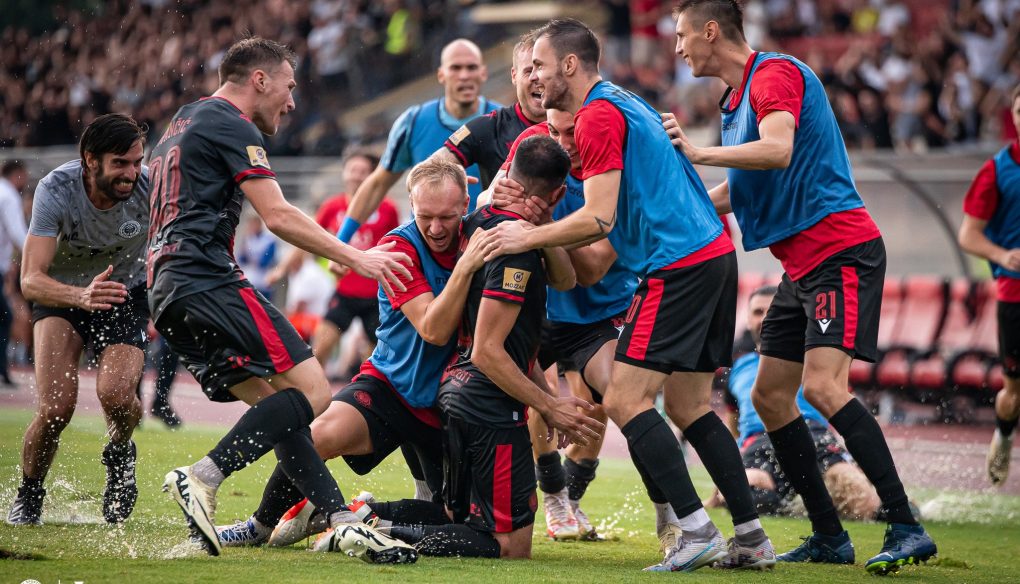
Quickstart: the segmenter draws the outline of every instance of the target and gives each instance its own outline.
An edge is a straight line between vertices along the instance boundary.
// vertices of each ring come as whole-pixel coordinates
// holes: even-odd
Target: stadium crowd
[[[442,43],[452,38],[450,31],[470,37],[465,12],[446,2],[423,0],[295,0],[260,0],[241,12],[227,1],[116,0],[93,15],[59,8],[54,13],[61,26],[35,35],[23,28],[8,27],[0,33],[0,82],[6,88],[0,100],[0,146],[42,146],[74,143],[82,128],[99,114],[128,110],[153,127],[160,128],[180,105],[212,92],[216,86],[216,69],[230,41],[247,31],[286,42],[298,54],[299,109],[269,146],[272,153],[337,155],[351,138],[329,118],[346,106],[376,96],[411,75],[430,68]],[[895,0],[749,0],[746,4],[746,33],[754,46],[791,51],[810,65],[823,79],[849,148],[917,150],[987,139],[1011,139],[1012,126],[1008,123],[1007,90],[1020,80],[1020,2],[1013,0],[973,0],[926,2]],[[719,83],[693,77],[683,61],[670,59],[674,42],[672,2],[660,0],[601,0],[608,16],[605,68],[606,77],[633,89],[657,106],[674,112],[687,127],[718,124]],[[305,141],[306,128],[327,117],[320,139]]]
[[[132,110],[138,120],[154,128],[162,127],[179,106],[211,93],[218,86],[216,71],[226,49],[233,40],[248,33],[279,39],[292,47],[300,59],[297,99],[302,101],[302,115],[290,120],[275,143],[289,154],[306,150],[294,133],[323,113],[372,97],[397,83],[407,72],[429,62],[453,18],[442,1],[414,0],[387,0],[379,3],[360,0],[259,0],[240,10],[229,0],[147,0],[139,1],[113,0],[90,14],[54,5],[54,28],[34,35],[27,28],[9,26],[0,33],[0,82],[5,88],[0,101],[0,146],[45,146],[75,143],[82,129],[99,114]],[[331,140],[306,148],[319,154],[337,154],[343,143]]]
[[[983,139],[1013,139],[1007,101],[1009,91],[1020,79],[1020,18],[1015,17],[1020,2],[1005,0],[964,0],[957,2],[918,2],[898,0],[751,0],[745,3],[745,31],[751,44],[769,50],[783,50],[801,58],[817,72],[824,83],[849,148],[895,148],[906,151],[941,147]],[[723,88],[710,80],[694,78],[683,61],[668,59],[675,41],[670,3],[653,0],[603,0],[610,14],[604,67],[614,81],[633,88],[662,109],[672,110],[687,127],[718,124],[718,100]]]

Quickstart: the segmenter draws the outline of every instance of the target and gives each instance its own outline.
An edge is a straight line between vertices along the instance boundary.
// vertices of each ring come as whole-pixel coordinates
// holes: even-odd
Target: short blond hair
[[[538,33],[541,32],[541,28],[536,28],[521,35],[518,42],[514,45],[512,57],[513,65],[514,69],[527,65],[517,62],[518,55],[523,52],[533,50]]]
[[[459,163],[438,157],[431,157],[413,167],[408,176],[406,183],[407,188],[410,193],[418,186],[441,187],[446,180],[457,186],[460,191],[467,197],[467,176],[463,167]]]

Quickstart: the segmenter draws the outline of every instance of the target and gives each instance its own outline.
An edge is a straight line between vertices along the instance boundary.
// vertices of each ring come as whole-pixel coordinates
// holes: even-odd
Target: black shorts
[[[45,318],[56,317],[68,321],[81,338],[86,346],[90,346],[98,357],[108,346],[123,344],[145,349],[150,341],[146,332],[150,313],[148,308],[147,291],[143,285],[130,289],[127,301],[108,310],[98,310],[91,312],[79,308],[51,307],[33,303],[31,319],[33,324]]]
[[[804,362],[804,352],[815,347],[835,347],[862,361],[875,362],[878,356],[877,339],[886,266],[886,253],[883,241],[880,237],[834,254],[796,282],[784,275],[762,325],[760,354],[789,361]]]
[[[499,428],[477,425],[449,415],[444,415],[444,499],[458,523],[463,521],[476,530],[494,533],[508,533],[533,524],[537,505],[536,478],[529,431],[526,425],[509,428]]]
[[[741,450],[743,466],[748,469],[759,469],[768,473],[775,483],[777,492],[782,499],[791,499],[796,495],[791,484],[784,474],[776,461],[772,444],[767,433],[761,433],[749,439],[751,441],[744,445]],[[843,462],[852,462],[852,458],[828,427],[815,421],[807,422],[815,446],[817,463],[823,475],[833,465]]]
[[[377,298],[360,298],[342,295],[337,291],[331,299],[326,313],[323,318],[336,326],[342,331],[346,331],[351,325],[355,317],[359,318],[369,339],[373,343],[377,342],[376,331],[379,325],[379,310]]]
[[[688,267],[651,272],[639,285],[625,319],[625,325],[617,345],[616,360],[638,367],[668,374],[674,372],[711,372],[731,364],[735,322],[737,283],[737,263],[735,251]]]
[[[229,392],[230,388],[253,377],[265,378],[285,371],[313,356],[311,350],[287,319],[261,294],[245,280],[188,295],[172,302],[165,308],[154,324],[212,401],[226,402],[238,399]]]
[[[1020,302],[1005,302],[999,301],[997,310],[1000,357],[1004,368],[1004,375],[1014,379],[1020,378]]]
[[[625,314],[621,314],[594,323],[582,324],[547,321],[543,323],[542,338],[538,356],[538,360],[541,370],[545,370],[556,363],[561,371],[578,371],[583,376],[586,365],[606,343],[617,340],[623,327]],[[598,393],[593,391],[593,396]]]
[[[343,456],[344,460],[356,474],[365,475],[374,469],[393,452],[405,444],[410,446],[416,452],[429,487],[438,498],[441,493],[443,476],[442,432],[439,427],[439,412],[434,409],[422,411],[433,417],[436,426],[430,425],[414,414],[410,408],[386,382],[371,375],[361,374],[334,395],[333,401],[348,403],[358,410],[366,421],[374,452],[366,455]]]

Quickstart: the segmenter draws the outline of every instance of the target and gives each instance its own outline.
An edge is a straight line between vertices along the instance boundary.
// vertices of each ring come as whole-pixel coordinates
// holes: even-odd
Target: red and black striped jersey
[[[150,156],[151,204],[147,262],[150,305],[155,319],[170,302],[188,295],[245,279],[233,255],[233,243],[243,204],[242,182],[252,179],[276,179],[266,153],[263,135],[251,120],[225,98],[211,97],[183,106],[172,119]]]

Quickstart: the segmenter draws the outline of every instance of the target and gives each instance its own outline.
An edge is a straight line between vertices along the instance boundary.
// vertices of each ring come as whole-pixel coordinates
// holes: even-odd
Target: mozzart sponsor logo
[[[21,582],[21,584],[44,584],[37,580],[33,579],[26,579]],[[85,584],[84,581],[80,581],[74,580],[76,581],[70,581],[74,584]],[[63,584],[61,580],[57,580],[57,584]]]

